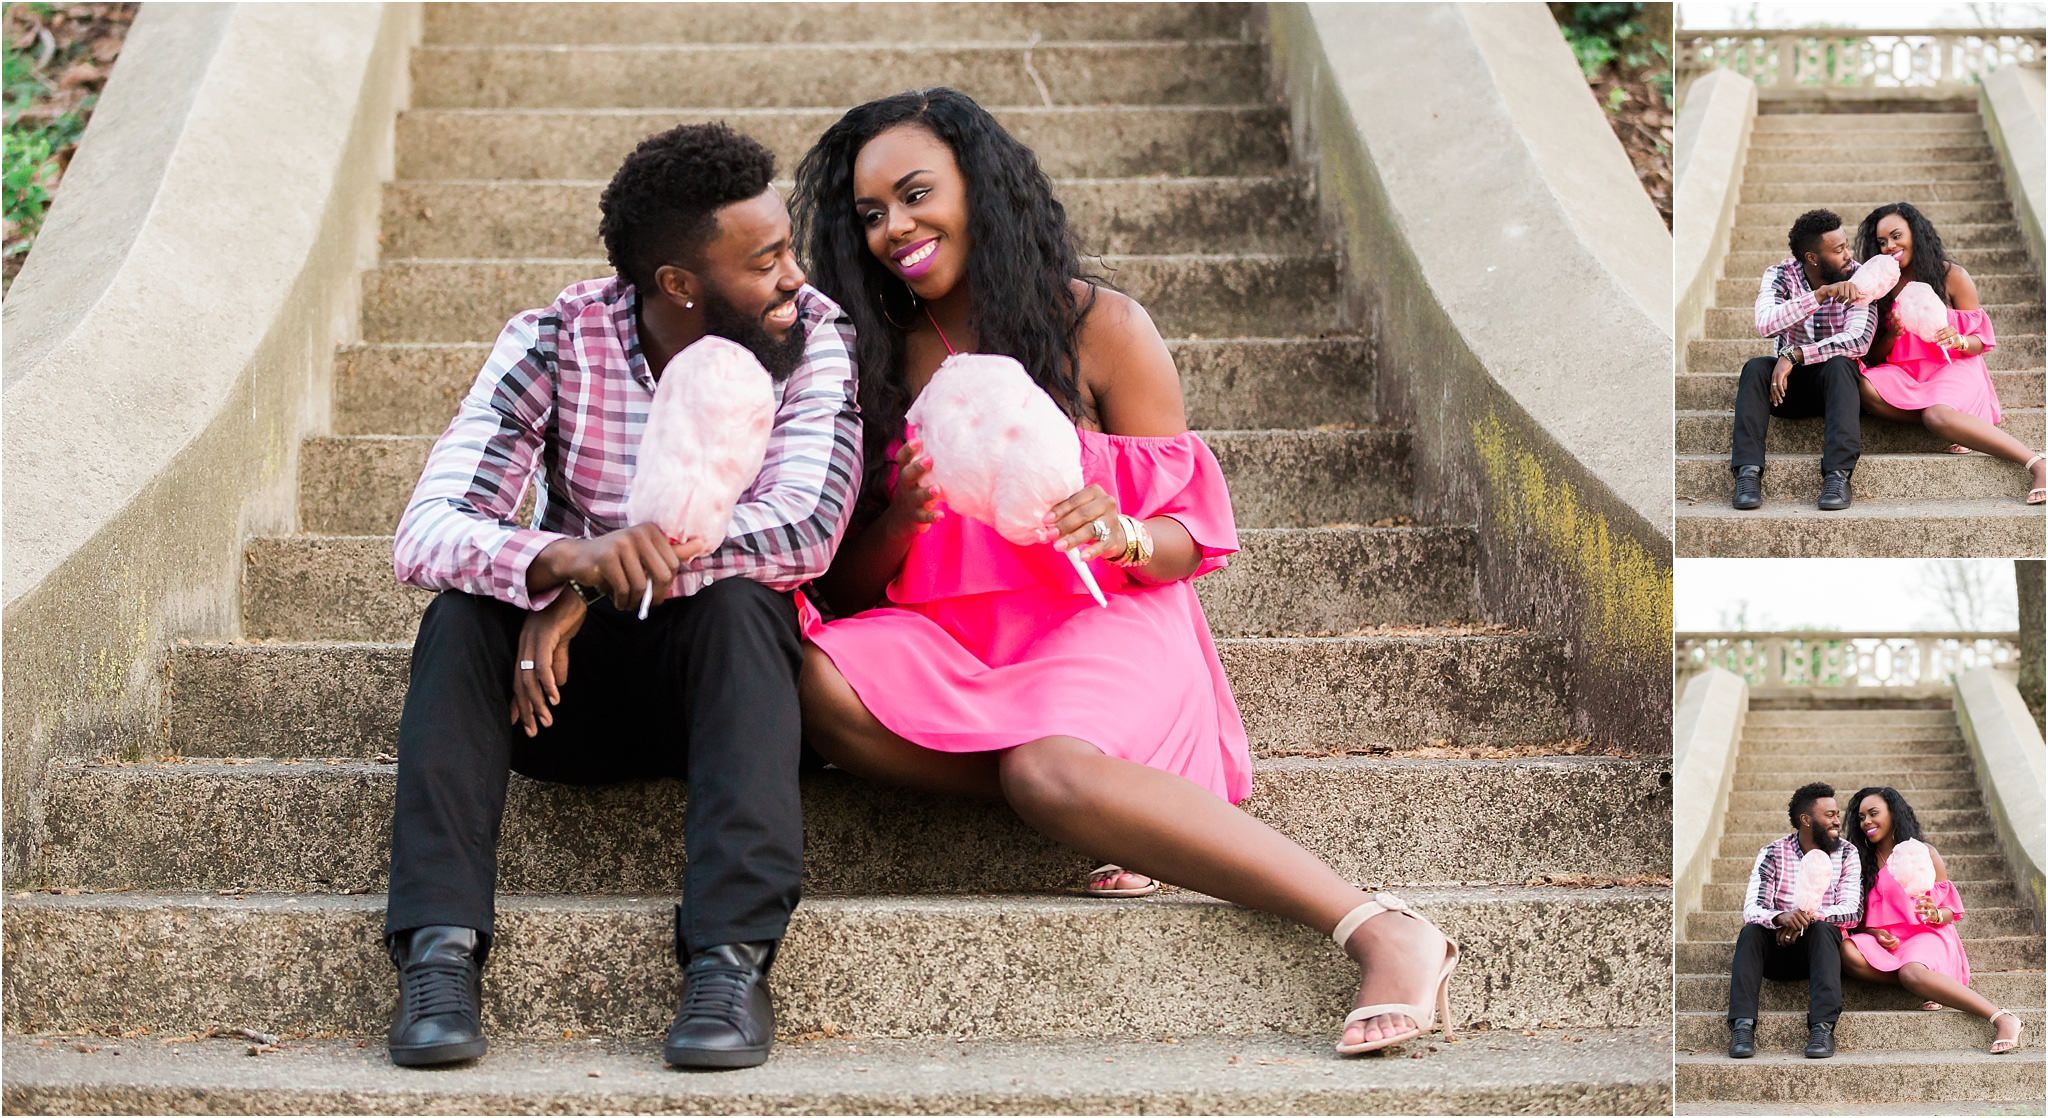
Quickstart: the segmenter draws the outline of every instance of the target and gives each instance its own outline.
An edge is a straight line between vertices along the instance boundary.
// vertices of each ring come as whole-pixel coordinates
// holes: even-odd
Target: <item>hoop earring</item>
[[[878,288],[874,294],[881,314],[887,323],[900,331],[908,332],[911,328],[896,321],[888,312],[886,299],[883,290]],[[918,298],[913,291],[908,291],[913,311],[918,306]]]

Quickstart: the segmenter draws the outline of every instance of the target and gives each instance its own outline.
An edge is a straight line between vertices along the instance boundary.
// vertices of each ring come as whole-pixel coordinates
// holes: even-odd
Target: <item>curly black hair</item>
[[[1083,270],[1079,244],[1036,156],[969,96],[951,88],[935,87],[874,100],[853,109],[828,128],[796,168],[792,213],[814,285],[838,302],[855,324],[865,447],[861,516],[873,514],[884,500],[880,478],[888,463],[884,448],[902,433],[910,395],[900,369],[905,329],[917,306],[907,286],[872,256],[854,205],[853,166],[861,149],[881,132],[906,123],[925,128],[950,148],[966,181],[972,245],[968,266],[970,290],[981,295],[970,311],[979,351],[1011,356],[1072,419],[1080,414],[1077,343],[1079,329],[1105,279]],[[1087,283],[1086,297],[1077,296],[1071,281]]]
[[[1888,786],[1862,788],[1851,799],[1849,813],[1851,840],[1859,852],[1863,894],[1866,904],[1878,870],[1875,848],[1862,831],[1858,814],[1861,803],[1866,797],[1876,795],[1884,800],[1891,815],[1891,840],[1894,846],[1909,839],[1922,840],[1923,834],[1915,812],[1898,791]]]
[[[1946,286],[1949,261],[1939,235],[1931,221],[1911,203],[1895,202],[1875,209],[1861,221],[1858,232],[1859,259],[1871,259],[1879,253],[1877,228],[1884,217],[1896,215],[1905,221],[1910,235],[1912,259],[1908,273],[1902,276],[1902,280],[1925,282],[1940,296],[1945,304],[1953,305]],[[1884,320],[1895,297],[1891,292],[1874,303],[1880,321]]]
[[[757,197],[769,187],[774,173],[774,156],[764,145],[721,122],[682,125],[644,139],[624,161],[602,194],[600,231],[611,265],[638,289],[649,289],[659,267],[669,263],[695,268],[697,254],[714,231],[718,208]]]
[[[1823,782],[1813,782],[1802,786],[1794,792],[1788,804],[1788,818],[1795,833],[1799,828],[1798,817],[1811,809],[1816,801],[1821,798],[1833,798],[1836,793],[1832,786]]]
[[[1788,243],[1794,259],[1801,259],[1805,252],[1816,249],[1819,241],[1826,233],[1839,229],[1843,225],[1841,217],[1831,210],[1815,209],[1801,214],[1794,222],[1788,234]]]

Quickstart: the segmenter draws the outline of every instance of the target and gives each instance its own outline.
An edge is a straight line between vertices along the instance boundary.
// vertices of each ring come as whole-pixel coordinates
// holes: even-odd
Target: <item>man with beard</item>
[[[792,252],[790,217],[772,182],[773,156],[758,143],[721,125],[682,126],[642,142],[603,192],[601,234],[616,275],[571,285],[549,306],[514,316],[430,458],[396,532],[394,567],[400,582],[440,591],[421,621],[400,728],[386,939],[402,991],[387,1044],[394,1063],[419,1067],[481,1057],[480,970],[493,944],[497,838],[511,771],[550,781],[590,784],[677,775],[690,783],[682,820],[688,867],[674,933],[685,988],[662,1052],[668,1063],[691,1068],[753,1067],[767,1059],[775,1018],[765,979],[798,898],[802,839],[798,785],[800,639],[793,590],[825,570],[854,508],[861,450],[849,319],[806,280]],[[750,348],[778,383],[779,401],[765,462],[716,548],[625,520],[627,489],[657,383],[674,354],[709,334]],[[530,483],[539,488],[529,527],[513,518]]]
[[[1860,392],[1858,359],[1869,350],[1877,322],[1869,304],[1856,302],[1856,289],[1848,281],[1856,266],[1840,217],[1827,209],[1804,212],[1792,226],[1788,239],[1793,256],[1765,270],[1754,309],[1758,335],[1776,339],[1775,356],[1750,359],[1742,369],[1735,407],[1731,459],[1735,509],[1748,510],[1761,506],[1766,434],[1770,417],[1803,418],[1825,416],[1819,509],[1832,512],[1850,507],[1850,478],[1860,455]]]
[[[1792,795],[1787,811],[1795,832],[1764,846],[1756,858],[1745,893],[1744,925],[1738,938],[1732,966],[1729,998],[1730,1058],[1752,1057],[1762,978],[1809,982],[1808,1041],[1803,1054],[1810,1059],[1834,1055],[1834,1029],[1842,1006],[1841,947],[1843,928],[1857,924],[1861,907],[1861,871],[1856,847],[1840,841],[1841,813],[1830,785],[1816,782],[1802,786]],[[1816,849],[1829,857],[1832,875],[1816,910],[1801,910],[1797,900],[1800,859]]]

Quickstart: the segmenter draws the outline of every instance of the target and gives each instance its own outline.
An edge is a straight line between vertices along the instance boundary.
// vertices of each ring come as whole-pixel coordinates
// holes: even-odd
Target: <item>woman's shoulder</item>
[[[1072,281],[1076,297],[1084,309],[1078,338],[1084,345],[1091,341],[1112,344],[1123,344],[1161,339],[1160,333],[1145,308],[1134,298],[1113,288],[1077,279]]]

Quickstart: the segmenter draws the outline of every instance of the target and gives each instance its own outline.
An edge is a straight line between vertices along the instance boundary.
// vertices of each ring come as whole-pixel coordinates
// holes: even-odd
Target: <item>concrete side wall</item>
[[[1979,107],[2000,160],[2011,200],[2035,267],[2048,273],[2048,246],[2044,246],[2044,230],[2048,230],[2048,112],[2044,112],[2044,85],[2048,85],[2048,71],[2040,66],[2012,66],[1995,71],[1986,78],[1979,92]]]
[[[1731,239],[1758,99],[1756,85],[1730,70],[1716,70],[1694,82],[1677,123],[1674,212],[1675,274],[1682,286],[1674,313],[1673,332],[1683,361],[1683,344],[1703,334],[1707,311],[1716,301],[1715,285]]]
[[[1673,878],[1675,911],[1680,918],[1698,910],[1702,887],[1708,882],[1724,826],[1750,695],[1742,677],[1721,668],[1708,668],[1687,679],[1674,720],[1675,765],[1673,819]]]
[[[357,268],[374,257],[380,185],[391,173],[393,120],[406,95],[408,50],[419,34],[417,5],[145,5],[36,246],[6,303],[4,587],[4,872],[10,881],[31,880],[42,777],[52,759],[144,749],[160,722],[162,653],[172,641],[237,636],[242,541],[247,533],[289,530],[294,519],[292,479],[300,434],[325,420],[332,349],[354,331]]]
[[[1957,716],[1970,750],[1987,811],[1998,836],[2000,849],[2023,895],[2032,899],[2037,929],[2048,906],[2044,898],[2044,865],[2048,865],[2048,834],[2044,834],[2044,820],[2048,820],[2048,798],[2044,798],[2044,767],[2048,762],[2042,736],[2008,673],[1992,668],[1980,668],[1959,675],[1954,691]]]
[[[1415,429],[1417,501],[1434,516],[1469,520],[1480,527],[1481,599],[1491,619],[1568,636],[1574,660],[1574,728],[1584,736],[1647,755],[1669,751],[1671,595],[1670,238],[1641,190],[1545,9],[1537,5],[1276,4],[1266,9],[1273,75],[1290,107],[1296,157],[1314,180],[1325,231],[1348,252],[1342,296],[1373,338],[1382,413]]]

